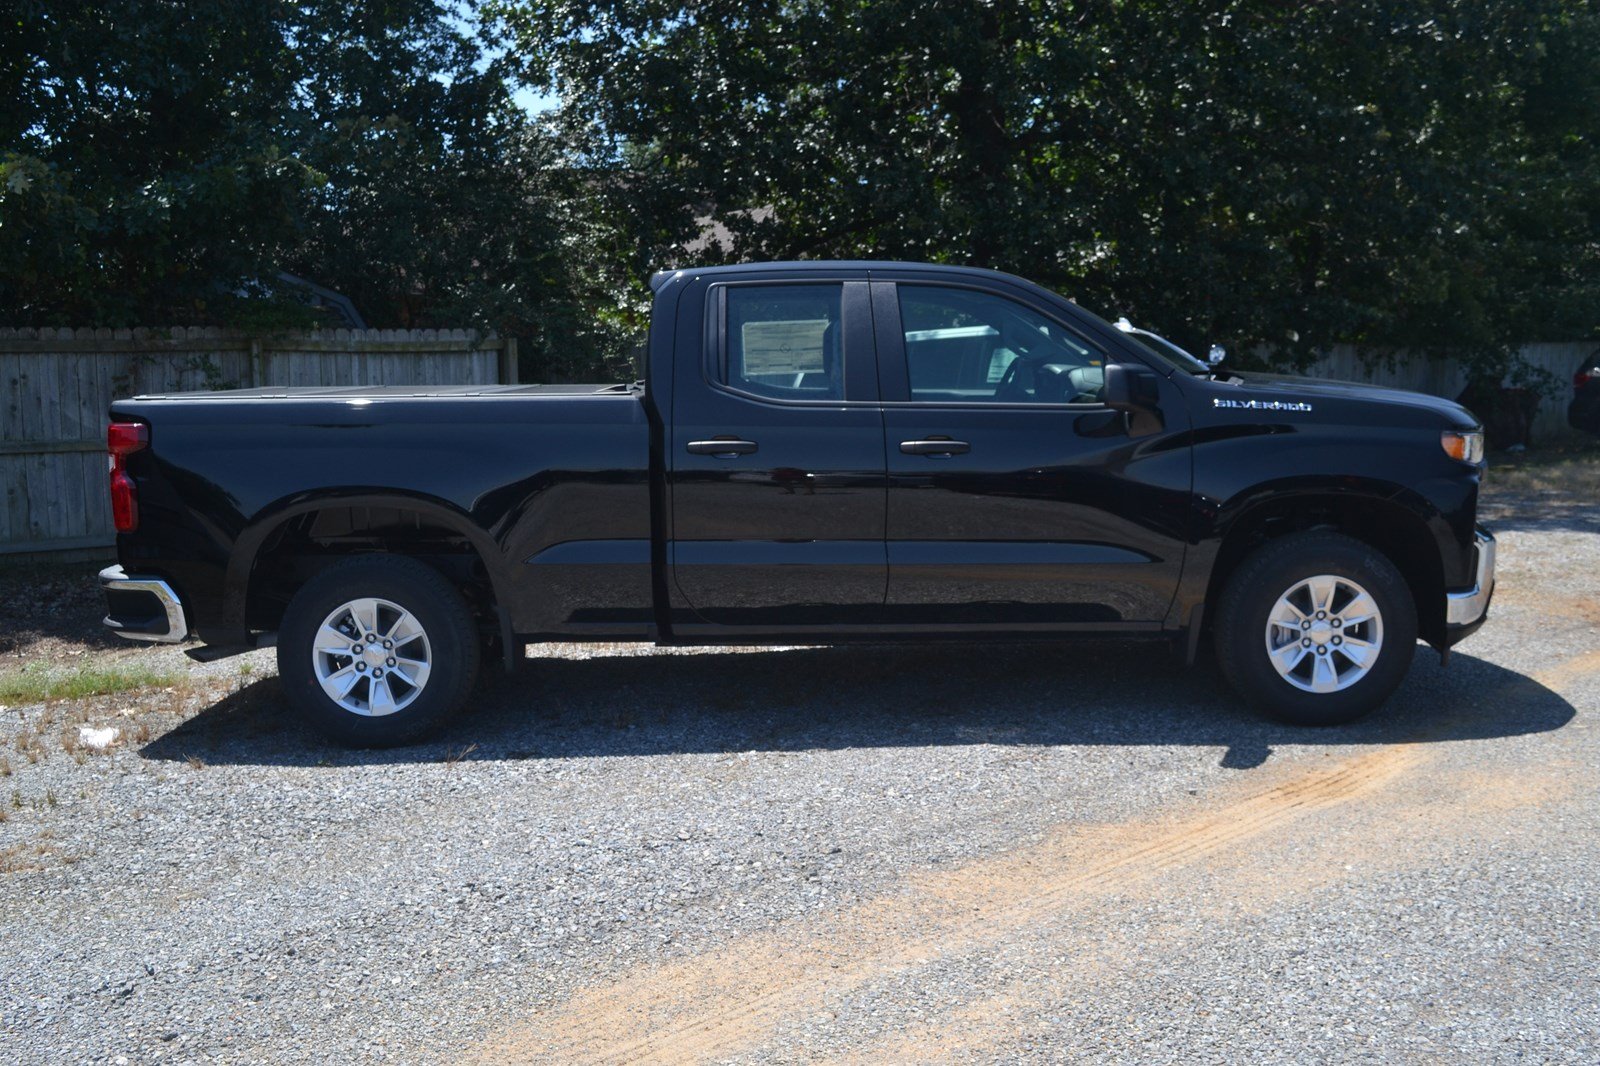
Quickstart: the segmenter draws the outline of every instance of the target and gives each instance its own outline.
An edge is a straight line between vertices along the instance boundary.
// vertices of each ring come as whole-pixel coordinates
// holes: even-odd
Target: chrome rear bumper
[[[1470,625],[1481,620],[1485,614],[1494,589],[1496,544],[1492,534],[1480,527],[1475,533],[1475,542],[1477,557],[1474,585],[1468,590],[1447,592],[1447,625],[1452,627]]]
[[[109,611],[102,623],[118,635],[130,639],[171,643],[183,642],[189,634],[182,602],[167,581],[152,577],[126,575],[120,565],[106,568],[99,573],[99,583]]]

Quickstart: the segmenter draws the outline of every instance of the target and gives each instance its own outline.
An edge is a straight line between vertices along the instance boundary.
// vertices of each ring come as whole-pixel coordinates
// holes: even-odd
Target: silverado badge
[[[1310,412],[1314,409],[1310,403],[1292,401],[1266,400],[1241,400],[1213,398],[1212,403],[1215,408],[1279,411]]]

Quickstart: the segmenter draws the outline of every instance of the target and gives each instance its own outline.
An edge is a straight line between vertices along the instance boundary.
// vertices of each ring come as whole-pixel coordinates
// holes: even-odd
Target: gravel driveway
[[[476,710],[436,744],[384,754],[333,750],[281,715],[268,653],[197,667],[170,650],[109,648],[88,635],[71,581],[31,600],[58,604],[0,641],[7,662],[93,658],[172,671],[170,685],[1,710],[0,1059],[8,1062],[515,1061],[1530,1061],[1600,1061],[1600,729],[1600,504],[1506,496],[1495,503],[1502,579],[1489,626],[1458,648],[1448,668],[1421,648],[1406,685],[1383,712],[1356,727],[1312,732],[1262,723],[1237,707],[1209,666],[1187,671],[1158,648],[1108,645],[748,650],[666,654],[635,646],[543,648],[522,675],[489,683]],[[83,726],[118,730],[104,753],[77,742]]]

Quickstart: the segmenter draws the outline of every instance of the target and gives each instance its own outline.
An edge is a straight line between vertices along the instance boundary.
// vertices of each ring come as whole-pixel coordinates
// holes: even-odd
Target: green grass
[[[143,665],[90,665],[74,668],[53,668],[41,666],[26,666],[22,670],[0,674],[0,703],[36,703],[54,699],[72,699],[170,686],[182,683],[185,679],[182,675],[155,670]]]

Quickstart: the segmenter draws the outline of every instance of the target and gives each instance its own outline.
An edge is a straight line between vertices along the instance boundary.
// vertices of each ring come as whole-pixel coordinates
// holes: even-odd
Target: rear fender
[[[396,508],[416,512],[430,522],[459,534],[472,545],[489,576],[494,604],[503,605],[508,583],[499,545],[464,513],[446,501],[420,494],[397,491],[350,494],[331,490],[311,495],[299,494],[277,502],[262,510],[235,540],[225,574],[222,613],[230,632],[207,638],[213,643],[227,643],[230,636],[241,644],[249,637],[246,619],[251,577],[257,559],[270,538],[295,518],[332,507]]]

